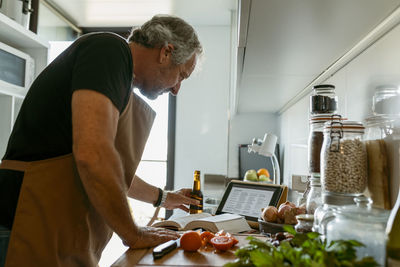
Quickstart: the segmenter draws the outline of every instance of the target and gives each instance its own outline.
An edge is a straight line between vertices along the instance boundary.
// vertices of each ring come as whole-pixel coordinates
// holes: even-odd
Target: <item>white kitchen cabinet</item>
[[[47,66],[48,46],[49,48],[47,41],[42,40],[35,34],[1,13],[0,14],[0,42],[19,50],[29,55],[34,59],[35,65],[35,77]],[[10,133],[23,101],[26,91],[23,93],[17,93],[5,88],[0,88],[0,158],[4,155]]]

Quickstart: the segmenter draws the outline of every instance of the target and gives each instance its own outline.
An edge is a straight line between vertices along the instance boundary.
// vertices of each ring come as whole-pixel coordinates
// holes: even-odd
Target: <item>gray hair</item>
[[[128,40],[130,42],[134,42],[149,48],[156,48],[165,46],[171,43],[174,47],[172,53],[172,60],[174,64],[182,64],[186,62],[195,54],[198,56],[202,54],[203,50],[196,33],[192,26],[183,20],[177,17],[168,15],[155,15],[152,19],[145,23],[140,27],[133,28]]]

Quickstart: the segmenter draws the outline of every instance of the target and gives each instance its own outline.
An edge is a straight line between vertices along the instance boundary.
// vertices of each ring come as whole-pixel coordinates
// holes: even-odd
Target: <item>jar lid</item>
[[[350,132],[363,133],[365,129],[365,128],[362,123],[363,122],[355,121],[343,121],[335,123],[336,122],[327,121],[324,125],[324,132],[328,132],[332,129],[339,130],[343,130],[343,132]]]
[[[318,90],[323,89],[327,89],[332,90],[330,89],[335,89],[335,86],[331,84],[320,84],[322,85],[317,85],[313,86],[313,89],[320,89]]]
[[[320,187],[321,185],[321,180],[318,176],[318,179],[317,177],[314,177],[310,178],[310,186],[315,187]]]
[[[349,219],[354,220],[365,222],[376,223],[386,223],[389,217],[390,211],[382,209],[374,208],[371,207],[372,203],[372,199],[361,196],[354,198],[356,205],[343,206],[339,208],[334,211],[335,215],[345,217]]]
[[[400,94],[399,87],[395,85],[388,84],[386,85],[381,85],[376,87],[375,90],[375,94],[385,93],[389,93]]]
[[[297,220],[304,221],[313,222],[314,220],[314,215],[310,214],[299,214],[301,215],[297,215],[296,218]]]
[[[367,127],[370,126],[392,126],[395,121],[400,119],[400,116],[398,115],[383,114],[381,115],[377,115],[368,117],[364,119],[365,124]]]
[[[333,121],[337,120],[338,121],[347,120],[347,118],[342,118],[340,115],[332,113],[328,113],[324,114],[319,114],[311,115],[309,120],[310,124],[317,123],[323,123],[329,121]]]
[[[338,193],[328,192],[324,192],[323,191],[322,196],[323,203],[330,205],[337,205],[339,206],[350,205],[354,204],[354,195],[336,194]]]

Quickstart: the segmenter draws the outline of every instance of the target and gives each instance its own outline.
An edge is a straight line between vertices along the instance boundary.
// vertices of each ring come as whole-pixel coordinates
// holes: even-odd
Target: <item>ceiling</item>
[[[239,78],[240,82],[238,86],[237,97],[237,113],[250,112],[276,112],[280,109],[297,93],[305,87],[325,69],[357,43],[400,4],[400,0],[297,0],[252,0],[248,24],[247,39],[245,46],[244,60]]]
[[[79,27],[94,27],[98,28],[103,27],[128,27],[142,24],[156,14],[170,14],[178,16],[184,19],[194,25],[230,25],[231,21],[231,14],[230,10],[236,9],[237,4],[236,0],[67,0],[46,0],[58,9]]]
[[[238,81],[234,110],[238,113],[257,112],[277,112],[324,70],[349,50],[400,4],[400,0],[258,0],[67,0],[41,0],[50,2],[79,27],[93,27],[97,28],[124,27],[139,25],[151,18],[155,14],[172,14],[181,17],[193,25],[231,25],[231,10],[236,10],[238,1],[242,3],[249,3],[248,18],[240,23],[245,23],[245,41],[239,48]]]

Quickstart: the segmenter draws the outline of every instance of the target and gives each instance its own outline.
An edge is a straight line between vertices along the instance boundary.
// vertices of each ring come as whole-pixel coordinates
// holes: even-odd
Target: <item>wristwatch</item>
[[[160,206],[164,206],[163,205],[165,202],[167,197],[168,191],[164,190],[163,190],[161,199]]]

